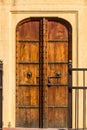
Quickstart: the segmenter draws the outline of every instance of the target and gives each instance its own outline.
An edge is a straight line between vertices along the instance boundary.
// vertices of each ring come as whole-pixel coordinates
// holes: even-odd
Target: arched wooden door
[[[68,98],[69,100],[68,84],[69,80],[68,67],[68,62],[70,58],[71,60],[71,53],[70,34],[70,30],[68,27],[68,23],[66,22],[61,19],[39,18],[35,19],[31,18],[33,19],[28,19],[21,22],[20,22],[17,27],[16,42],[16,126],[19,127],[25,127],[36,128],[40,127],[59,128],[66,128],[68,127],[69,107],[69,103]]]

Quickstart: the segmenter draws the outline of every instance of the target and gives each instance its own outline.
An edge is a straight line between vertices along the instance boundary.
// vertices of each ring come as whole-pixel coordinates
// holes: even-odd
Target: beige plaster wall
[[[16,29],[16,25],[23,19],[31,17],[46,17],[44,16],[53,17],[58,17],[66,19],[72,26],[72,59],[73,67],[87,67],[87,60],[86,62],[87,56],[87,29],[87,0],[62,0],[64,1],[58,0],[0,0],[0,60],[2,60],[4,65],[3,72],[4,70],[3,79],[3,127],[15,127],[15,49]],[[79,120],[76,125],[77,126],[82,127],[83,125],[83,119],[81,118],[83,109],[82,107],[83,101],[83,93],[82,91],[78,94],[80,94],[79,103],[79,109],[80,107],[79,114]],[[75,85],[80,84],[78,85],[82,84],[81,77],[82,79],[82,73],[79,77],[77,73],[76,72],[73,76],[73,84]],[[75,106],[75,102],[74,97],[75,97],[75,93],[73,90],[73,101],[72,105],[73,109],[73,113],[72,118],[73,118],[72,123],[74,129],[75,126],[75,120],[74,122],[75,114],[74,110]],[[86,126],[87,128],[87,123]]]

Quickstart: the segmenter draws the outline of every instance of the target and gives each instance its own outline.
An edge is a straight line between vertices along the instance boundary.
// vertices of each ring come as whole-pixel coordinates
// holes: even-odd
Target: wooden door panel
[[[49,121],[48,126],[51,127],[59,128],[63,127],[67,127],[68,121],[67,119],[68,115],[67,110],[68,112],[68,33],[67,29],[63,24],[53,21],[52,21],[48,23],[48,57],[48,70],[49,82],[50,84],[48,88],[48,119]]]
[[[49,41],[48,48],[49,52],[48,50],[48,55],[49,59],[48,57],[48,62],[50,62],[54,61],[55,57],[55,43],[54,45],[51,41],[51,44]]]
[[[23,20],[22,24],[21,22],[17,29],[17,31],[18,39],[23,40],[39,40],[39,21],[37,20],[38,21],[33,20],[35,21],[29,20],[31,21],[27,20],[24,22]]]
[[[39,106],[39,88],[37,87],[31,87],[33,86],[29,87],[25,87],[24,86],[20,87],[20,90],[18,92],[17,98],[18,102],[17,101],[17,106],[21,106],[19,107],[24,106],[31,106],[29,105],[34,106]],[[32,92],[33,90],[33,94]]]
[[[48,115],[48,127],[53,128],[65,128],[65,125],[67,128],[66,120],[67,122],[67,116],[66,116],[68,113],[67,109],[63,109],[57,108],[54,110],[53,108],[49,108]]]
[[[16,112],[17,117],[15,118],[17,118],[17,122],[16,125],[18,126],[25,127],[29,127],[33,128],[34,127],[38,128],[39,126],[39,110],[34,108],[35,109],[30,108],[32,109],[29,108],[25,108],[27,109],[17,109],[17,114]],[[25,115],[25,116],[24,117],[24,115]]]
[[[48,127],[51,128],[67,128],[68,126],[67,121],[68,119],[67,118],[68,110],[63,108],[54,108],[56,109],[52,108],[49,108],[48,111]]]
[[[50,106],[54,106],[55,104],[54,100],[55,102],[55,91],[54,86],[51,86],[49,90],[48,88],[48,105]]]
[[[21,47],[20,45],[18,49],[19,53],[20,61],[26,61],[24,62],[29,61],[38,61],[39,59],[38,54],[39,56],[39,46],[38,42],[34,42],[33,40],[32,44],[29,40],[29,42],[25,42],[21,43]],[[28,52],[28,56],[27,54]]]
[[[68,127],[67,122],[67,118],[68,110],[63,108],[59,108],[55,110],[55,126],[58,128],[67,128]]]
[[[48,76],[50,80],[50,83],[53,84],[61,84],[68,85],[68,77],[67,73],[68,69],[68,65],[66,64],[56,64],[55,62],[55,66],[52,62],[52,64],[49,64],[48,67],[48,72],[49,72]],[[60,76],[58,79],[57,74],[59,72],[60,72]],[[66,70],[66,71],[65,72],[65,70]]]
[[[55,61],[68,61],[68,43],[67,42],[63,43],[65,42],[58,42],[60,43],[57,42],[53,44],[55,44]]]
[[[57,87],[55,91],[55,106],[64,107],[68,107],[68,92],[67,87],[63,86],[59,87]]]
[[[48,28],[48,39],[50,40],[54,40],[52,39],[57,40],[63,40],[68,39],[68,30],[66,29],[66,25],[65,27],[62,23],[55,21],[49,21]]]
[[[19,72],[19,83],[22,84],[37,84],[38,82],[39,70],[39,66],[36,64],[29,64],[25,63],[25,65],[23,64],[20,65]],[[27,74],[30,73],[30,76]]]
[[[68,56],[67,58],[68,54],[68,43],[66,42],[58,42],[52,41],[54,42],[49,42],[48,47],[48,51],[49,49],[48,54],[48,58],[49,56],[48,61],[51,61],[49,60],[56,62],[54,61],[58,62],[56,61],[62,62],[60,61],[67,62],[68,60]]]
[[[55,110],[53,108],[49,108],[48,111],[48,128],[55,128]]]
[[[64,86],[59,87],[61,86],[57,87],[53,86],[49,88],[48,93],[48,105],[50,106],[59,107],[64,106],[65,107],[66,106],[67,108],[68,102],[68,98],[67,100],[68,96],[67,97],[68,94],[67,87],[62,87]]]
[[[17,29],[17,47],[16,52],[17,50],[16,67],[16,77],[17,81],[16,94],[16,125],[22,127],[39,127],[39,82],[38,78],[39,76],[39,21],[32,21],[26,20],[26,22],[20,23],[20,24]]]

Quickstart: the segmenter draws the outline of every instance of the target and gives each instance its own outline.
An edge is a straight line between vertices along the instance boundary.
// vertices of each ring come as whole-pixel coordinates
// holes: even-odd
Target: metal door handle
[[[48,87],[51,87],[51,83],[50,78],[55,78],[53,79],[57,78],[61,78],[61,72],[57,71],[56,73],[55,71],[55,76],[49,76],[48,79]]]
[[[32,72],[27,72],[27,77],[31,77],[32,76]]]
[[[59,78],[61,78],[61,72],[58,71],[54,74]]]

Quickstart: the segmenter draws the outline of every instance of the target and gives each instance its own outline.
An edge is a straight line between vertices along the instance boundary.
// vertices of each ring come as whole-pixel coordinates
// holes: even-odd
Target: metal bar
[[[22,62],[18,62],[18,64],[39,64],[39,62],[24,62],[20,61]]]
[[[64,40],[54,39],[52,40],[48,40],[48,42],[68,42],[68,40],[66,39]]]
[[[68,62],[64,61],[66,62],[48,62],[48,64],[68,64]]]
[[[68,106],[48,106],[48,108],[68,108]]]
[[[39,84],[18,84],[16,85],[21,87],[22,86],[39,86]]]
[[[87,71],[87,68],[72,68],[71,71]]]
[[[37,40],[18,40],[18,42],[36,42],[37,43],[41,41]]]
[[[86,127],[86,91],[87,90],[83,89],[83,129],[87,128]],[[85,69],[83,72],[83,85],[85,88]]]
[[[79,118],[79,89],[77,89],[75,90],[76,94],[75,92],[76,96],[76,124],[78,130]]]
[[[40,62],[25,62],[22,61],[18,62],[18,64],[43,64]],[[68,62],[48,62],[48,64],[68,64]]]
[[[56,39],[52,40],[44,40],[44,42],[68,42],[68,40],[64,39],[66,40],[57,40],[59,39],[55,40]],[[24,39],[26,40],[20,39],[22,40],[18,40],[18,42],[40,42],[40,40],[32,40],[26,39],[28,40]]]
[[[68,90],[68,102],[69,106],[68,111],[68,127],[71,128],[72,126],[72,88],[71,90],[72,86],[72,72],[70,71],[68,73],[68,88],[71,88],[69,89]],[[70,59],[69,62],[68,66],[69,70],[73,69],[72,68],[72,61]]]
[[[48,82],[48,85],[53,86],[67,86],[68,88],[68,84],[49,84]]]
[[[87,87],[77,86],[79,87],[75,86],[70,88],[69,86],[69,89],[87,89]]]
[[[75,91],[75,130],[77,127],[77,106],[76,93],[76,89]]]
[[[17,84],[17,86],[39,86],[39,84]],[[87,89],[87,87],[78,86],[80,87],[75,86],[73,87],[69,87],[69,89]],[[68,86],[68,84],[49,84],[47,85],[54,86]]]
[[[79,89],[77,89],[77,128],[79,128]]]
[[[24,109],[25,108],[25,109],[37,109],[37,108],[42,108],[40,106],[16,106],[16,108],[21,108],[21,109]],[[68,108],[68,106],[48,106],[48,108]],[[43,107],[42,107],[43,108]]]
[[[59,76],[48,76],[48,78],[59,78]]]
[[[40,107],[38,106],[16,106],[16,108],[18,108],[25,109],[23,108],[28,109],[35,109]]]
[[[48,76],[48,78],[59,78],[59,76]],[[37,76],[38,79],[40,76]]]

